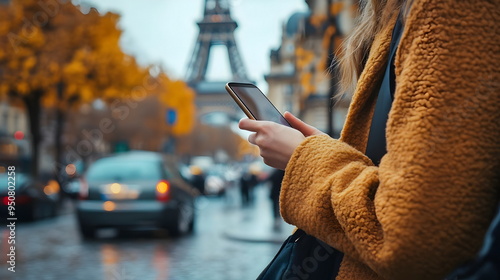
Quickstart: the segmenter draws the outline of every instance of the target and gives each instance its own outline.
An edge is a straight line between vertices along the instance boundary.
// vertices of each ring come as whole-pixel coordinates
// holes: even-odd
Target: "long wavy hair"
[[[384,29],[389,22],[391,17],[396,13],[403,12],[403,20],[409,12],[413,0],[359,0],[359,6],[360,12],[353,29],[344,41],[340,51],[339,58],[332,66],[337,68],[339,79],[338,94],[341,95],[354,92],[355,87],[358,79],[364,67],[372,44],[375,36],[380,30]]]

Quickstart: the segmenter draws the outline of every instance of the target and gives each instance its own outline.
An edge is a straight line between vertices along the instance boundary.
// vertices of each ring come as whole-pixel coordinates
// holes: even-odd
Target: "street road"
[[[101,229],[96,239],[84,240],[80,237],[73,212],[70,210],[56,218],[30,223],[18,224],[15,231],[16,245],[16,255],[15,272],[8,271],[8,248],[7,239],[10,232],[5,228],[0,230],[1,243],[0,268],[0,279],[31,280],[75,279],[90,280],[96,279],[113,280],[155,279],[182,280],[234,280],[255,279],[276,253],[280,246],[277,242],[289,234],[289,225],[284,225],[281,233],[274,233],[275,242],[264,242],[272,227],[270,200],[267,197],[267,188],[261,186],[257,191],[257,200],[254,205],[243,209],[240,205],[238,196],[230,192],[226,198],[203,198],[198,201],[195,234],[179,238],[169,237],[167,232],[162,231],[142,230],[118,232],[113,229]],[[253,230],[260,238],[251,242],[241,240],[253,235]],[[248,235],[238,239],[242,229]]]

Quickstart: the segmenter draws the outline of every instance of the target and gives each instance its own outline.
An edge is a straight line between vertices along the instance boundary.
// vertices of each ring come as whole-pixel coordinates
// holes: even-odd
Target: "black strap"
[[[496,214],[491,223],[483,241],[483,244],[481,249],[474,260],[457,268],[449,275],[444,279],[449,280],[477,280],[500,279],[500,203],[497,208]]]
[[[403,26],[401,17],[399,17],[394,28],[390,48],[390,77],[389,81],[390,83],[390,89],[391,99],[394,99],[394,96],[396,83],[395,78],[396,80],[395,73],[395,55],[398,48],[402,33],[403,29]]]
[[[388,61],[384,77],[379,90],[371,125],[366,152],[366,155],[371,159],[374,164],[379,165],[381,158],[386,154],[386,143],[385,130],[389,112],[391,108],[395,90],[395,69],[394,65],[395,55],[400,39],[403,27],[401,18],[398,18],[392,34]]]
[[[338,273],[343,257],[343,253],[314,237],[305,233],[303,230],[299,229],[285,241],[275,257],[271,262],[258,277],[257,280],[270,280],[293,279],[335,279]]]

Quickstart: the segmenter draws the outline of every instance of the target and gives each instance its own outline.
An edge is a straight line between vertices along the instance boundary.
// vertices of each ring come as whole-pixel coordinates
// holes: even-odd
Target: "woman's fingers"
[[[300,131],[277,123],[266,121],[258,121],[247,119],[242,119],[239,123],[239,127],[242,129],[253,132],[248,137],[248,141],[252,144],[258,146],[265,163],[273,167],[284,170],[294,150],[304,139],[304,135]]]
[[[252,120],[247,118],[243,118],[245,119],[241,119],[239,123],[239,128],[241,129],[255,132],[259,129],[261,125],[260,124],[261,121]]]
[[[255,138],[256,140],[257,134],[255,133],[253,133],[249,135],[248,138],[248,142],[254,145],[256,145]]]
[[[292,127],[300,131],[304,136],[309,137],[307,136],[325,134],[313,126],[309,125],[293,115],[293,114],[289,112],[285,112],[284,116],[287,121],[289,122]]]

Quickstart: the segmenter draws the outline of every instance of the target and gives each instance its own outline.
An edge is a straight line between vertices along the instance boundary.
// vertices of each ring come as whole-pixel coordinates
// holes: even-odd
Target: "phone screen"
[[[291,126],[282,115],[268,99],[256,86],[252,84],[234,83],[227,84],[234,93],[256,120],[264,120],[271,121],[287,126]]]

